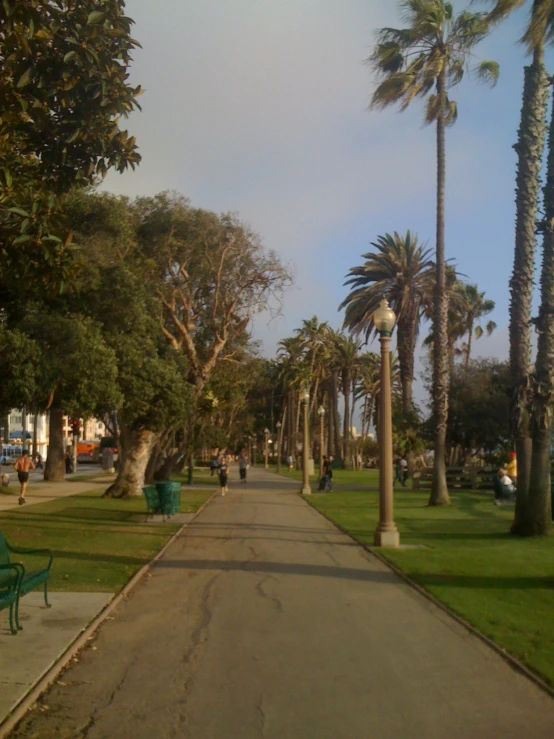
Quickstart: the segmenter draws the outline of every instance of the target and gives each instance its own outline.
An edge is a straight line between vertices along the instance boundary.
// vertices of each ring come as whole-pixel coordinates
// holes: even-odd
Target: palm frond
[[[496,85],[499,78],[500,70],[499,63],[490,60],[481,62],[476,69],[476,75],[478,80],[493,87]]]

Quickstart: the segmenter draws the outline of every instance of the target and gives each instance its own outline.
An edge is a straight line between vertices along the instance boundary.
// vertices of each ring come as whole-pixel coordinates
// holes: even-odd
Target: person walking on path
[[[241,454],[239,458],[239,467],[240,483],[247,483],[247,476],[248,462],[244,454]]]
[[[18,479],[21,486],[19,500],[19,505],[23,505],[25,502],[25,497],[30,471],[35,469],[35,465],[31,458],[28,455],[28,449],[23,449],[21,457],[15,462],[14,467],[18,474]]]
[[[227,464],[224,457],[221,460],[219,467],[219,473],[220,489],[221,495],[225,495],[228,490],[228,471]]]
[[[395,478],[394,483],[400,482],[403,487],[405,487],[404,467],[401,462],[406,461],[398,457],[395,467]],[[407,469],[407,463],[406,466]]]
[[[334,490],[332,480],[333,475],[332,460],[326,456],[324,456],[323,461],[323,473],[322,482],[324,483],[321,489],[325,490],[329,490],[330,492]]]

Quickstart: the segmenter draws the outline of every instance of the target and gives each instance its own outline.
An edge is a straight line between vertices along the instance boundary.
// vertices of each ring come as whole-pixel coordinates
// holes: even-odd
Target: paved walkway
[[[296,484],[253,469],[248,487],[232,481],[229,495],[215,498],[179,537],[153,571],[101,629],[96,640],[42,700],[43,706],[28,715],[11,737],[49,739],[69,737],[136,739],[374,739],[491,739],[552,738],[554,722],[554,701],[513,669],[492,650],[419,595],[296,496]]]

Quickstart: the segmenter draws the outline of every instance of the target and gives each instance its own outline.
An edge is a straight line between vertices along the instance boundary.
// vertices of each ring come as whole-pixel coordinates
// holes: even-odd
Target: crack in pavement
[[[259,701],[255,706],[259,713],[261,718],[260,735],[262,736],[266,736],[266,730],[267,718],[263,707],[264,701],[264,694],[262,694]]]
[[[281,601],[278,597],[270,595],[265,591],[263,587],[264,583],[268,580],[273,580],[278,583],[279,579],[272,575],[266,575],[255,585],[255,589],[260,596],[270,601],[275,605],[277,612],[282,613],[284,609]]]

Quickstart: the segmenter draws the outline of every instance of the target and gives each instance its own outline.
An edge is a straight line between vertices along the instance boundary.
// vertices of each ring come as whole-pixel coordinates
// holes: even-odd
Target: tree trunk
[[[9,414],[2,417],[2,436],[4,444],[9,444],[9,433],[10,435],[9,426]]]
[[[536,224],[543,154],[546,135],[546,119],[549,90],[549,80],[544,64],[544,46],[535,50],[532,64],[525,68],[522,106],[518,141],[514,148],[518,156],[516,180],[516,223],[513,273],[510,282],[510,364],[513,390],[512,401],[512,420],[518,463],[518,480],[516,504],[512,532],[516,534],[523,533],[530,476],[532,448],[529,405],[529,371],[531,360],[531,336],[532,300],[536,243]]]
[[[65,480],[65,449],[63,433],[63,423],[64,413],[63,409],[57,408],[51,408],[49,416],[49,438],[48,453],[44,473],[44,480],[57,482]]]
[[[448,411],[449,368],[448,363],[448,299],[446,287],[445,252],[445,188],[446,172],[445,127],[444,119],[446,104],[445,71],[441,71],[437,80],[437,95],[439,99],[439,115],[437,121],[437,175],[436,252],[436,275],[434,317],[433,388],[433,418],[435,426],[434,464],[432,486],[429,505],[444,505],[450,503],[447,485],[445,460]]]
[[[464,370],[464,375],[466,378],[469,369],[469,365],[472,345],[473,329],[473,322],[470,322],[468,329],[468,338]]]
[[[33,419],[32,445],[32,458],[36,461],[38,449],[38,415],[35,409]]]
[[[144,484],[146,468],[152,452],[157,436],[155,432],[145,429],[137,431],[129,429],[122,425],[120,437],[120,446],[123,454],[120,458],[119,472],[116,480],[106,491],[104,495],[108,497],[124,498],[141,495]]]
[[[327,450],[327,456],[329,457],[334,456],[334,441],[335,437],[334,432],[334,423],[333,400],[333,396],[331,382],[329,381],[327,386],[328,408],[328,427]]]
[[[340,421],[340,416],[338,408],[338,392],[336,371],[333,371],[331,375],[332,401],[332,410],[334,418],[334,453],[333,455],[336,460],[341,459],[341,444]]]
[[[416,326],[413,321],[401,314],[399,318],[397,330],[397,346],[402,392],[402,404],[404,413],[410,413],[413,409],[413,392],[414,370],[414,362],[416,343],[415,339],[416,331]]]
[[[552,527],[550,458],[552,439],[552,415],[554,411],[554,110],[551,119],[548,143],[548,157],[546,181],[544,192],[543,251],[541,278],[541,302],[537,324],[539,332],[535,376],[532,422],[532,461],[527,500],[519,533],[526,535],[547,535]]]
[[[350,461],[350,383],[350,376],[348,372],[343,375],[344,414],[343,425],[343,438],[344,450],[343,465],[345,469],[348,469]]]

